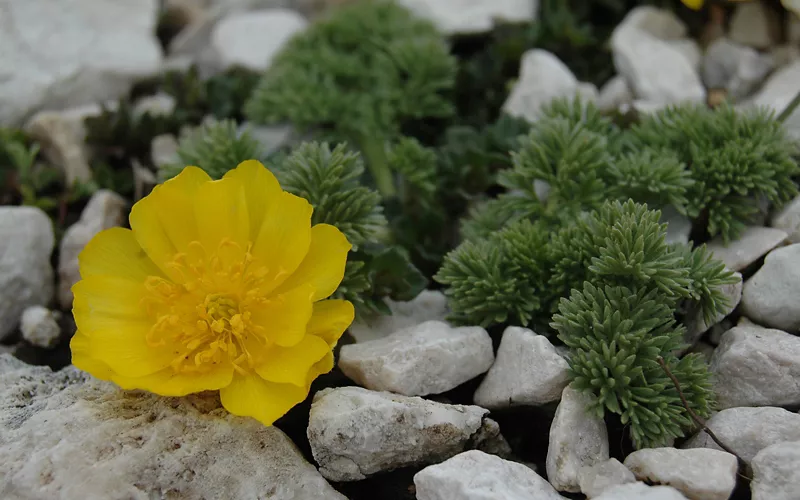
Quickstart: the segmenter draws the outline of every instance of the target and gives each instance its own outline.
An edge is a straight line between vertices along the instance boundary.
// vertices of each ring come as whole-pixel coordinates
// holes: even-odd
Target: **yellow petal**
[[[267,207],[259,234],[254,244],[252,253],[259,262],[268,268],[268,273],[265,278],[265,283],[272,283],[268,286],[265,286],[263,292],[270,292],[296,270],[307,254],[311,240],[311,217],[313,209],[307,200],[282,191],[274,200],[266,200]]]
[[[79,369],[88,373],[94,377],[103,380],[111,380],[113,372],[106,364],[92,357],[89,351],[89,338],[79,330],[75,333],[70,342],[71,358],[72,364]]]
[[[200,242],[208,252],[215,252],[223,240],[233,241],[245,247],[249,241],[249,223],[243,188],[238,180],[229,178],[203,184],[198,190],[197,195],[193,198],[195,216],[198,224]]]
[[[312,315],[307,327],[308,334],[317,336],[324,340],[331,348],[335,345],[346,329],[350,326],[354,319],[354,307],[349,301],[332,299],[318,302],[314,304]]]
[[[93,237],[80,253],[78,258],[80,273],[83,278],[102,275],[112,276],[142,283],[149,276],[162,276],[161,272],[139,245],[130,229],[115,227],[102,231]]]
[[[134,319],[138,318],[143,319],[147,317],[146,311],[141,303],[145,293],[144,283],[134,282],[124,278],[106,275],[92,275],[81,280],[72,287],[74,297],[73,308],[76,314],[83,312],[87,314],[101,314]]]
[[[698,10],[703,6],[704,0],[682,0],[683,3],[688,7],[694,10]]]
[[[327,224],[317,224],[311,230],[311,244],[305,258],[295,272],[279,286],[275,293],[280,293],[306,283],[313,285],[316,289],[314,301],[320,300],[328,297],[335,291],[343,279],[347,256],[351,246],[344,234],[335,227]]]
[[[307,385],[309,388],[314,380],[321,375],[330,372],[334,366],[334,356],[332,351],[328,351],[325,356],[310,369],[307,378]]]
[[[233,377],[233,366],[227,362],[214,370],[202,373],[175,373],[172,368],[167,368],[158,372],[142,377],[127,377],[117,374],[113,375],[112,380],[125,390],[139,389],[146,390],[164,396],[184,396],[189,394],[212,390],[218,390],[230,384]]]
[[[243,375],[236,373],[230,385],[221,389],[220,394],[222,405],[231,413],[235,415],[252,417],[259,421],[263,424],[269,426],[308,396],[308,388],[289,384],[280,384],[266,381],[255,374]]]
[[[250,240],[255,241],[259,233],[270,202],[279,198],[282,191],[278,181],[272,173],[257,160],[248,160],[241,163],[234,169],[227,172],[223,178],[234,178],[243,185],[250,225]]]
[[[177,176],[154,188],[152,192],[133,206],[129,219],[132,230],[137,241],[151,259],[167,276],[176,281],[182,280],[181,274],[167,265],[179,250],[186,250],[180,247],[198,233],[193,207],[188,201],[195,199],[198,189],[209,182],[210,178],[203,171],[196,167],[187,167]]]
[[[306,335],[300,342],[291,347],[271,346],[265,354],[264,360],[261,366],[256,367],[257,374],[267,381],[285,384],[292,384],[302,387],[306,387],[309,373],[312,367],[323,358],[331,349],[327,343],[317,336]]]
[[[306,334],[307,325],[312,315],[313,308],[312,297],[315,290],[309,285],[305,285],[289,291],[281,295],[272,296],[267,304],[252,311],[252,320],[259,326],[264,328],[266,336],[273,342],[280,346],[287,347],[293,346],[300,342]]]

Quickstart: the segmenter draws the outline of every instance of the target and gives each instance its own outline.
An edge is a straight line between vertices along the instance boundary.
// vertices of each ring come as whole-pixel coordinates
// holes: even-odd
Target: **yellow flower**
[[[683,3],[688,7],[694,10],[698,10],[703,6],[704,0],[682,0],[682,4]]]
[[[82,280],[74,286],[74,315],[78,330],[71,342],[73,364],[99,378],[112,381],[125,389],[142,389],[165,396],[178,396],[209,390],[219,390],[222,405],[234,415],[251,416],[268,426],[307,396],[312,380],[333,368],[332,349],[355,316],[352,304],[343,300],[326,300],[341,282],[350,245],[341,231],[327,224],[311,225],[312,208],[306,200],[283,191],[274,176],[260,163],[248,160],[215,182],[198,167],[188,167],[133,206],[130,218],[131,229],[115,228],[100,232],[78,257]]]

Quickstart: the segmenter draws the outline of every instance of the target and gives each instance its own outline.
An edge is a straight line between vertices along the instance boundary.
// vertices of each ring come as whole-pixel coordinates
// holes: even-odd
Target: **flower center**
[[[252,314],[269,302],[264,293],[268,271],[266,267],[256,265],[250,249],[226,240],[211,254],[198,242],[191,242],[187,251],[176,254],[168,266],[179,279],[171,280],[149,275],[145,283],[147,294],[143,301],[143,306],[154,321],[146,339],[149,346],[172,349],[175,356],[170,366],[177,373],[206,372],[225,362],[231,362],[236,370],[244,373],[253,367],[256,361],[252,352],[272,344],[261,327],[252,322]]]

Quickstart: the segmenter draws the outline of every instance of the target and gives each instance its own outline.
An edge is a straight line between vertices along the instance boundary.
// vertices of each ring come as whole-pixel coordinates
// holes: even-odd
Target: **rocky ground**
[[[710,243],[715,255],[744,279],[725,290],[733,306],[710,325],[699,316],[690,326],[688,342],[709,358],[719,407],[706,425],[729,449],[723,451],[704,430],[670,447],[634,451],[619,421],[599,419],[586,411],[586,396],[568,386],[566,352],[532,330],[511,326],[493,337],[480,326],[454,328],[446,322],[447,306],[443,294],[430,289],[409,303],[392,303],[393,315],[354,324],[338,352],[338,367],[315,382],[310,397],[271,428],[226,414],[214,393],[174,399],[121,390],[70,367],[68,342],[73,332],[70,287],[79,279],[77,257],[84,245],[101,229],[122,225],[131,200],[109,190],[98,190],[63,235],[55,235],[51,219],[38,207],[0,206],[0,464],[0,497],[7,499],[269,498],[274,499],[596,499],[791,500],[800,498],[800,206],[800,197],[731,244]],[[129,90],[135,82],[194,62],[208,75],[236,65],[263,71],[288,37],[305,28],[326,2],[259,0],[166,0],[165,7],[180,28],[164,50],[156,36],[157,2],[0,0],[0,44],[0,124],[22,126],[43,145],[43,156],[70,181],[91,179],[83,119],[100,113],[100,105]],[[538,48],[524,53],[519,78],[503,108],[509,113],[535,121],[542,106],[558,96],[579,93],[595,100],[602,109],[645,113],[679,101],[707,102],[723,94],[743,108],[760,104],[781,113],[800,89],[800,19],[793,17],[779,29],[761,3],[742,3],[725,26],[708,30],[713,41],[701,45],[674,14],[651,7],[635,8],[614,31],[610,43],[617,75],[600,88],[580,81],[557,56]],[[529,20],[535,0],[498,0],[484,3],[453,0],[402,0],[404,4],[434,21],[447,34],[481,33],[491,29],[494,18]],[[167,96],[151,96],[136,103],[140,109],[170,111],[175,103]],[[155,164],[173,152],[175,137],[154,140],[151,151]],[[670,238],[689,241],[689,223],[677,216],[670,222]],[[272,148],[282,140],[280,129],[270,129],[260,138]],[[800,110],[784,123],[800,139]],[[156,180],[143,172],[139,191]],[[776,43],[777,31],[787,33],[783,44]]]

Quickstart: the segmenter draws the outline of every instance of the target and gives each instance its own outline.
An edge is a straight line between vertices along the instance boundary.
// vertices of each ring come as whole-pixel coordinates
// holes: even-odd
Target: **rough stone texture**
[[[63,309],[71,309],[73,297],[71,287],[81,279],[78,264],[78,256],[91,238],[101,231],[124,223],[124,210],[127,204],[126,200],[117,194],[109,190],[99,190],[91,198],[81,214],[80,220],[68,228],[61,241],[60,248],[58,271],[59,278],[58,295],[59,301]]]
[[[741,44],[760,49],[767,49],[775,42],[774,35],[779,27],[777,18],[767,5],[758,2],[745,2],[737,5],[731,18],[730,22],[729,35],[732,40]]]
[[[722,37],[711,44],[704,57],[702,70],[703,80],[707,87],[727,90],[729,97],[736,101],[748,96],[765,78],[775,66],[773,57],[759,52],[750,47],[735,43],[726,37]]]
[[[0,478],[0,497],[7,499],[106,499],[110,500],[164,498],[267,498],[279,500],[344,500],[303,457],[290,440],[277,428],[264,426],[253,419],[234,417],[221,408],[216,394],[208,393],[182,398],[165,398],[142,392],[126,392],[109,383],[99,381],[71,367],[55,373],[46,368],[29,366],[7,355],[0,355],[0,462],[4,465]]]
[[[558,500],[564,498],[557,493],[549,483],[530,468],[524,465],[476,450],[471,450],[459,454],[439,464],[428,466],[413,477],[416,490],[416,499],[421,500]]]
[[[410,396],[421,396],[446,392],[487,371],[495,360],[491,338],[485,329],[480,327],[452,327],[446,323],[433,320],[394,333],[386,337],[366,342],[346,345],[341,348],[338,365],[344,374],[364,387],[379,391],[387,391]]]
[[[747,406],[783,406],[800,404],[800,337],[778,330],[753,326],[738,326],[725,333],[710,362],[710,369],[714,379],[714,390],[718,400],[717,404],[719,409]]]
[[[772,74],[753,98],[742,104],[743,108],[763,106],[770,108],[777,114],[781,113],[788,105],[797,93],[797,83],[800,79],[800,60],[797,60]],[[784,126],[789,134],[796,139],[800,139],[800,106],[784,121]]]
[[[617,110],[624,106],[631,104],[633,100],[633,95],[624,76],[616,75],[603,85],[599,92],[597,102],[597,106],[600,110],[605,112]]]
[[[539,335],[528,329],[513,326],[505,328],[497,353],[497,358],[475,393],[474,401],[477,405],[494,410],[516,406],[539,405],[559,400],[564,389],[569,384],[568,364],[546,337]]]
[[[0,0],[3,27],[0,31],[0,108],[0,123],[16,124],[38,109],[60,109],[112,99],[126,92],[134,80],[155,75],[161,63],[161,51],[155,35],[157,0],[142,0],[134,2],[110,2],[106,0]]]
[[[38,347],[47,348],[53,347],[58,341],[61,332],[58,324],[56,315],[44,306],[32,306],[25,309],[21,318],[20,328],[23,338],[28,342]]]
[[[636,451],[627,456],[624,463],[640,480],[672,486],[694,500],[728,500],[735,486],[738,464],[735,455],[721,451],[701,448],[684,450],[668,447],[663,448],[645,449]]]
[[[93,176],[89,165],[90,151],[85,142],[86,131],[84,121],[87,117],[98,116],[102,111],[100,106],[96,104],[91,104],[63,111],[42,111],[37,113],[28,120],[24,128],[27,133],[40,144],[42,153],[49,162],[63,170],[66,184],[71,186],[75,181],[88,182]]]
[[[764,227],[749,227],[736,239],[725,245],[721,237],[715,238],[707,244],[708,250],[713,252],[715,258],[721,260],[730,270],[741,271],[779,245],[785,241],[787,236],[786,232],[779,229]]]
[[[53,229],[49,217],[40,209],[32,207],[20,207],[0,206],[0,342],[15,329],[23,312],[27,307],[37,305],[47,305],[52,298],[54,286],[53,281],[53,270],[50,263],[50,258],[54,243]]]
[[[457,34],[470,34],[486,32],[492,29],[496,21],[517,22],[528,22],[534,20],[538,12],[539,0],[497,0],[489,2],[481,0],[399,0],[400,4],[408,8],[416,14],[431,21],[444,33],[448,35]]]
[[[673,15],[652,7],[637,7],[630,12],[612,34],[611,41],[614,63],[618,73],[624,77],[637,99],[653,105],[683,102],[703,102],[707,94],[693,63],[674,42],[685,34],[686,27]]]
[[[800,328],[800,302],[796,300],[800,291],[800,244],[794,244],[772,251],[766,258],[763,265],[744,285],[742,296],[742,311],[751,319],[767,326],[791,332],[798,332]]]
[[[603,419],[590,414],[587,410],[591,400],[588,395],[568,386],[564,390],[550,429],[549,442],[546,461],[546,469],[549,482],[559,491],[580,492],[579,471],[583,467],[607,460],[609,456],[609,447],[607,430]]]
[[[571,97],[579,95],[588,100],[594,100],[594,96],[585,91],[569,68],[552,53],[539,49],[533,49],[524,53],[521,61],[520,76],[503,106],[503,111],[513,116],[521,117],[533,122],[539,118],[542,107],[548,104],[554,99],[561,97]]]
[[[778,443],[760,451],[754,458],[752,462],[753,478],[751,484],[752,500],[796,500],[798,496],[798,485],[800,485],[800,441]]]
[[[348,329],[349,333],[357,342],[361,342],[384,337],[400,330],[431,320],[437,320],[444,321],[448,313],[446,297],[439,291],[425,290],[412,300],[407,302],[397,302],[387,298],[387,303],[391,311],[391,315],[380,315],[373,318],[359,319]]]
[[[704,333],[713,326],[717,324],[734,311],[741,301],[743,285],[741,272],[734,275],[740,280],[733,284],[723,285],[718,289],[727,300],[727,306],[721,311],[717,313],[708,321],[707,321],[699,308],[692,312],[688,318],[685,339],[686,343],[691,345],[695,344]]]
[[[606,461],[583,467],[578,471],[578,480],[581,492],[591,499],[600,495],[607,490],[615,486],[636,482],[636,478],[631,471],[615,458],[612,458]]]
[[[613,487],[607,490],[602,494],[593,500],[686,500],[686,497],[677,490],[669,486],[649,486],[642,482],[631,483]]]
[[[796,196],[791,202],[786,205],[771,218],[770,225],[775,228],[780,229],[788,233],[788,240],[792,243],[800,243],[800,196]]]
[[[717,437],[746,461],[751,461],[758,452],[771,445],[782,442],[800,440],[800,414],[790,412],[782,408],[774,407],[741,407],[726,409],[719,412],[707,421],[707,425]],[[683,448],[708,448],[721,450],[705,432],[701,431],[684,444]]]
[[[376,473],[406,466],[438,463],[469,449],[495,445],[498,440],[502,440],[497,424],[486,418],[487,410],[475,406],[449,405],[416,398],[371,391],[357,387],[343,387],[334,389],[325,389],[315,394],[310,414],[307,432],[313,455],[324,477],[336,481],[356,481]]]
[[[235,65],[240,65],[255,71],[262,71],[270,66],[274,57],[294,35],[304,30],[308,24],[305,18],[295,11],[287,9],[270,9],[230,14],[217,23],[211,34],[211,45],[219,58],[220,70]]]

